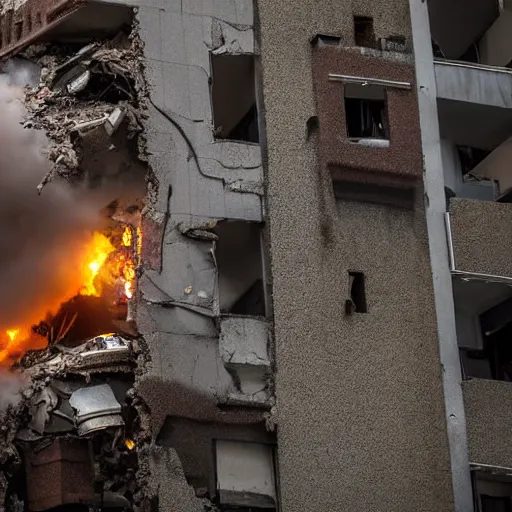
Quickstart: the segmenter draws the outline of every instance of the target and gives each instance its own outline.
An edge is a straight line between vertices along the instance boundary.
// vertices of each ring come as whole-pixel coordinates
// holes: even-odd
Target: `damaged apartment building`
[[[503,512],[512,511],[512,446],[508,415],[512,413],[512,353],[507,340],[512,327],[512,268],[508,241],[512,233],[512,178],[507,165],[512,146],[512,7],[507,0],[331,0],[1,0],[0,17],[0,511],[19,512],[114,510],[140,512],[264,511]]]

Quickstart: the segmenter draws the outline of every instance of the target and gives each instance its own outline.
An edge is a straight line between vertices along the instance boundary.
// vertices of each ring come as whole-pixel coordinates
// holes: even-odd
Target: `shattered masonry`
[[[43,197],[55,184],[64,182],[73,189],[95,192],[104,203],[100,214],[109,221],[105,234],[119,242],[119,229],[129,229],[134,271],[132,297],[103,314],[88,298],[74,299],[34,329],[49,340],[47,349],[26,353],[13,367],[23,398],[8,408],[1,427],[1,454],[0,509],[37,511],[80,504],[86,510],[198,511],[241,506],[276,508],[277,498],[273,460],[277,419],[273,390],[271,333],[268,325],[263,231],[263,176],[257,124],[254,67],[253,5],[249,0],[238,2],[236,10],[225,10],[220,4],[207,16],[172,1],[165,12],[140,7],[136,12],[126,6],[83,1],[47,2],[17,1],[2,6],[0,13],[0,50],[10,85],[24,91],[24,129],[42,131],[47,137],[45,156],[52,166],[33,192]],[[230,65],[237,76],[247,72],[252,96],[235,98],[241,113],[230,112],[219,90]],[[268,487],[225,480],[232,464],[252,463],[270,468],[261,477]],[[51,485],[40,485],[51,474]]]

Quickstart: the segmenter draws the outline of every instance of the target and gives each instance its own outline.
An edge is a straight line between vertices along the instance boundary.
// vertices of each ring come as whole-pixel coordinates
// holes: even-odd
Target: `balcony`
[[[512,238],[512,204],[455,198],[450,201],[450,206],[447,223],[447,233],[450,250],[450,263],[452,272],[456,274],[475,274],[483,278],[500,278],[504,281],[512,280],[512,248],[510,242]]]
[[[452,140],[455,144],[487,149],[493,149],[509,137],[512,123],[512,69],[455,61],[435,60],[435,70],[437,89],[439,121],[442,139]]]
[[[476,465],[504,468],[512,468],[512,430],[510,426],[512,419],[512,382],[504,382],[480,379],[472,379],[462,383],[467,426],[469,455],[471,464]]]

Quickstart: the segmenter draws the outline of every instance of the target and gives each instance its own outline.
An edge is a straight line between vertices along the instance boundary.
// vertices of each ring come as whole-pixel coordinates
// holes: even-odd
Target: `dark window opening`
[[[512,306],[512,299],[508,299],[480,315],[480,326],[483,342],[483,350],[475,350],[461,349],[461,357],[463,373],[466,378],[480,378],[512,382],[512,345],[510,341],[512,334],[512,319],[509,314]]]
[[[27,27],[27,31],[29,34],[32,30],[32,13],[28,11],[26,19]]]
[[[481,149],[467,146],[457,146],[457,150],[461,166],[461,170],[463,177],[471,177],[470,173],[473,169],[485,159],[491,152],[491,151]]]
[[[372,138],[385,140],[389,139],[389,131],[387,110],[386,93],[384,87],[370,85],[366,86],[355,84],[345,84],[344,89],[345,113],[346,118],[347,134],[350,139],[355,139]]]
[[[357,313],[367,313],[367,307],[365,287],[365,277],[364,273],[360,272],[349,272],[350,288],[350,296],[353,306],[353,311]]]
[[[512,512],[510,498],[508,497],[496,497],[484,495],[481,495],[482,512]]]
[[[261,242],[260,238],[261,229],[259,224],[239,221],[225,221],[218,224],[214,231],[220,237],[216,243],[215,251],[218,273],[218,289],[220,308],[221,313],[226,314],[254,316],[265,316],[266,312],[265,299],[265,289],[263,272]]]
[[[37,12],[36,17],[36,26],[39,27],[42,25],[42,16],[41,12]]]
[[[373,18],[371,17],[358,16],[354,16],[354,32],[355,42],[356,46],[371,48],[376,48],[376,39],[374,31]]]
[[[15,23],[15,41],[19,41],[21,39],[23,30],[23,23],[20,21]]]
[[[215,55],[211,54],[211,95],[215,138],[259,143],[258,116],[256,101],[255,74],[254,55]]]

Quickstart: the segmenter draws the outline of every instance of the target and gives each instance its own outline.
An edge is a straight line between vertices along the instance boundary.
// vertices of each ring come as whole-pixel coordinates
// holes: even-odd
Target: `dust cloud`
[[[0,368],[0,416],[5,413],[9,406],[17,406],[22,399],[22,393],[28,384],[28,381],[19,373],[10,371],[4,368]]]
[[[50,163],[45,159],[43,152],[47,142],[40,132],[23,128],[22,123],[24,108],[21,98],[24,94],[20,88],[9,84],[8,75],[0,75],[0,332],[23,325],[27,327],[40,321],[47,313],[56,311],[62,302],[70,298],[79,290],[81,282],[80,266],[86,263],[82,261],[85,246],[91,239],[91,231],[100,227],[99,207],[81,190],[72,189],[67,183],[51,182],[40,196],[37,192],[37,186],[49,170]]]

